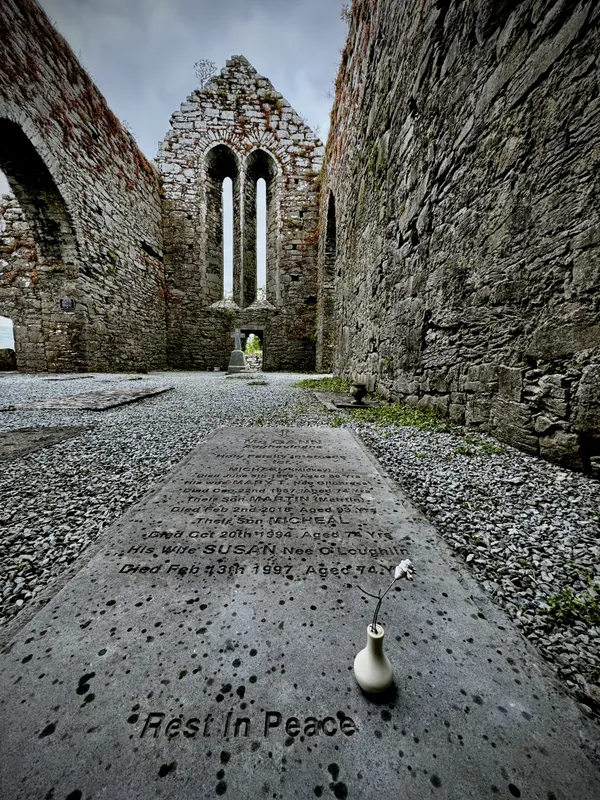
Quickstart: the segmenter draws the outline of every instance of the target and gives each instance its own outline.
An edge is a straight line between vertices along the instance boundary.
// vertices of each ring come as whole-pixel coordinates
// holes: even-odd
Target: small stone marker
[[[122,518],[102,539],[95,557],[10,641],[0,660],[0,797],[4,800],[27,798],[195,798],[215,795],[236,798],[422,798],[552,797],[592,800],[600,796],[599,775],[578,746],[582,724],[574,702],[556,693],[531,649],[491,604],[471,599],[481,591],[463,574],[459,583],[433,530],[409,508],[346,429],[223,429],[197,448],[160,488]],[[353,658],[363,643],[373,604],[356,586],[377,590],[407,554],[420,568],[409,591],[391,592],[380,620],[386,627],[386,649],[394,664],[396,690],[375,701],[362,694],[352,674]]]
[[[61,298],[59,302],[59,306],[62,311],[72,312],[75,311],[76,305],[76,301],[71,298]]]

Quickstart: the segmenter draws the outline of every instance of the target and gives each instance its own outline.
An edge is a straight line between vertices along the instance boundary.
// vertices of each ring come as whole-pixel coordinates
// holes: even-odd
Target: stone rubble
[[[555,667],[564,684],[589,713],[600,710],[600,626],[581,622],[569,625],[555,623],[547,611],[547,598],[570,586],[578,594],[600,584],[600,482],[560,468],[505,446],[502,453],[487,437],[462,431],[436,432],[352,422],[353,428],[390,474],[439,531],[457,557]],[[114,520],[164,478],[169,469],[218,427],[264,425],[337,425],[350,423],[350,415],[324,412],[312,394],[292,387],[301,374],[270,373],[253,385],[256,375],[226,377],[221,373],[153,373],[140,379],[148,388],[174,385],[176,390],[134,405],[100,413],[60,409],[29,412],[6,412],[0,416],[0,431],[36,426],[78,425],[91,428],[74,440],[57,444],[5,465],[0,480],[0,629],[66,569]],[[2,379],[2,404],[57,398],[74,392],[70,382],[48,382],[37,376],[13,374]],[[132,375],[101,376],[107,387],[122,388]],[[94,390],[99,376],[78,381],[77,391]]]

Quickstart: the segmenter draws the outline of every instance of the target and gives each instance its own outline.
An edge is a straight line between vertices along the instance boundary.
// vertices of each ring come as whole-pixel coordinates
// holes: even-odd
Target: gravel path
[[[0,407],[104,389],[174,386],[175,391],[125,407],[101,412],[62,410],[0,413],[0,432],[35,426],[86,426],[78,437],[0,464],[0,627],[31,602],[114,520],[165,476],[169,469],[218,427],[255,424],[296,426],[340,424],[350,416],[325,413],[311,393],[293,388],[300,375],[278,374],[230,378],[214,373],[155,373],[145,376],[103,375],[68,381],[25,375],[0,375]],[[599,600],[594,598],[594,584],[600,596],[600,483],[537,460],[506,446],[501,453],[483,436],[353,423],[354,429],[488,591],[556,667],[568,690],[588,709],[600,714],[600,647]],[[563,622],[550,615],[548,598],[562,593]],[[251,385],[251,381],[266,381],[268,385]]]

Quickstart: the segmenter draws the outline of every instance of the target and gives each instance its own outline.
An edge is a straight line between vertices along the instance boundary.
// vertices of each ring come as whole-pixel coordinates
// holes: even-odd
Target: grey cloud
[[[319,126],[322,137],[326,134],[331,99],[326,96],[333,84],[347,27],[340,19],[341,2],[337,0],[304,0],[298,3],[287,0],[210,0],[70,0],[42,0],[42,5],[92,75],[114,112],[130,124],[143,151],[151,158],[156,154],[157,144],[168,130],[170,115],[196,86],[192,65],[200,58],[210,58],[221,68],[232,54],[244,54],[260,73],[267,76],[311,126]]]

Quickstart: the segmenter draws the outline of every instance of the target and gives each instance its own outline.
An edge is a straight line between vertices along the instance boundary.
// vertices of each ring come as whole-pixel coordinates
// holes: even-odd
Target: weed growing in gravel
[[[331,423],[331,427],[336,427],[334,428],[340,427],[348,422],[347,418],[341,415],[337,415],[332,418]]]
[[[405,406],[398,403],[383,406],[356,410],[352,410],[354,419],[361,422],[370,422],[380,425],[413,426],[425,431],[450,431],[455,429],[452,424],[435,413]]]
[[[453,454],[458,455],[472,456],[476,455],[476,451],[467,445],[461,445],[453,449]]]
[[[352,383],[344,379],[328,377],[323,378],[307,379],[300,380],[293,385],[298,388],[337,392],[348,392]]]
[[[495,454],[500,455],[506,451],[500,446],[467,434],[464,437],[465,444],[461,444],[452,451],[456,455],[474,456],[482,454],[491,455]]]
[[[550,608],[547,613],[552,615],[558,621],[568,625],[581,620],[593,625],[600,625],[600,597],[588,593],[576,594],[572,588],[567,586],[555,595],[547,597],[546,601]]]
[[[258,426],[262,426],[265,424],[265,420],[263,416],[260,416],[256,419],[255,424]]]
[[[247,385],[252,386],[267,386],[270,384],[266,381],[249,381]]]
[[[484,440],[479,442],[479,445],[481,452],[491,455],[494,454],[501,455],[505,452],[504,448],[500,446],[490,442]]]

